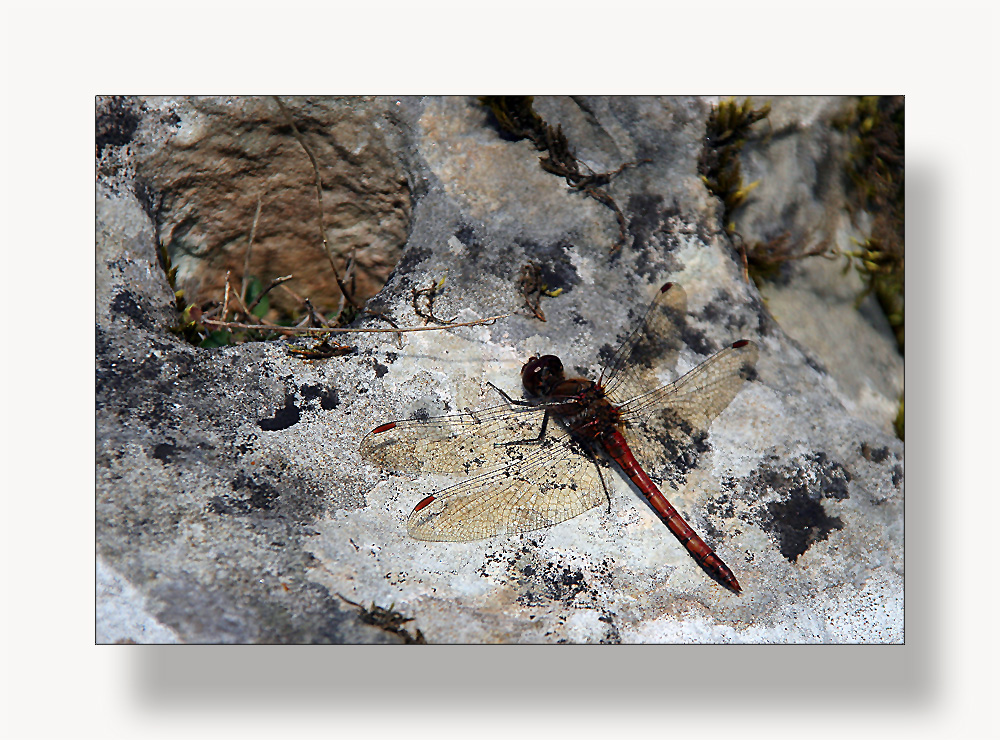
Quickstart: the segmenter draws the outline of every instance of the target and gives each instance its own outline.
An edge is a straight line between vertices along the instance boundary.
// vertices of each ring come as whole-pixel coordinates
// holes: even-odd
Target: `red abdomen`
[[[642,492],[663,519],[665,524],[696,560],[709,574],[737,593],[741,592],[741,588],[734,574],[714,552],[685,521],[659,490],[635,459],[621,433],[617,430],[604,436],[601,441],[609,455],[620,465],[625,473]]]

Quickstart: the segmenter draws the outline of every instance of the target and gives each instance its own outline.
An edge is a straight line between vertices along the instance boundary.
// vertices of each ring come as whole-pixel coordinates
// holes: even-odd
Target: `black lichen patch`
[[[883,463],[889,456],[889,450],[887,446],[873,447],[867,443],[861,443],[860,448],[861,455],[866,459],[875,463]]]
[[[405,275],[413,272],[420,263],[424,262],[432,257],[432,251],[426,248],[410,246],[402,254],[395,268],[395,272],[400,275]]]
[[[122,146],[131,142],[139,124],[139,113],[134,102],[123,96],[113,96],[98,100],[95,133],[96,154],[99,158],[106,146]]]
[[[540,277],[548,289],[560,289],[564,295],[570,292],[581,282],[577,269],[572,260],[573,245],[566,241],[562,240],[553,243],[541,244],[527,239],[515,239],[515,244],[523,249],[526,257],[538,264],[540,271]]]
[[[184,450],[177,445],[169,442],[157,444],[152,451],[152,456],[166,463],[171,463],[178,453]]]
[[[110,303],[110,312],[113,317],[123,316],[131,323],[145,330],[154,330],[154,324],[148,313],[141,305],[140,298],[133,292],[127,289],[119,291]]]
[[[257,464],[235,472],[230,485],[234,492],[213,497],[206,506],[209,512],[221,515],[247,517],[248,529],[265,534],[269,542],[273,540],[283,542],[288,538],[298,538],[303,532],[302,527],[313,523],[327,513],[331,506],[352,509],[364,505],[363,500],[350,480],[345,480],[343,488],[333,495],[307,476],[297,474],[295,465],[285,461],[277,465],[263,464]]]
[[[95,379],[95,405],[99,414],[109,408],[117,415],[125,415],[134,417],[152,430],[156,430],[167,418],[176,413],[171,399],[174,389],[170,387],[172,382],[163,378],[164,361],[152,353],[140,360],[130,360],[99,352],[97,356]],[[157,390],[150,390],[149,385],[157,386]]]
[[[620,632],[614,621],[614,614],[605,610],[598,618],[598,620],[608,625],[605,636],[600,640],[600,644],[621,644],[621,637]]]
[[[239,496],[221,495],[213,497],[208,504],[209,511],[216,514],[237,515],[245,515],[258,510],[268,511],[272,509],[279,497],[279,492],[274,486],[265,481],[256,481],[242,472],[238,472],[231,484],[232,490],[237,493],[248,491],[248,495]]]
[[[633,238],[633,250],[640,251],[647,249],[654,234],[662,229],[663,223],[663,195],[647,193],[637,193],[630,196],[627,202],[626,210],[629,214],[629,231]]]
[[[260,386],[262,379],[258,374],[245,379],[233,365],[221,365],[208,354],[195,351],[180,341],[148,342],[132,350],[130,356],[108,344],[99,331],[95,373],[95,402],[98,415],[105,418],[113,417],[130,428],[154,431],[158,440],[179,440],[188,455],[201,455],[198,451],[212,448],[203,441],[191,442],[194,429],[211,429],[223,439],[231,439],[233,430],[245,419],[249,409],[258,408],[268,401]],[[242,390],[239,403],[234,404],[233,388]]]
[[[339,404],[339,394],[335,388],[324,388],[316,384],[307,384],[300,387],[299,391],[304,401],[309,402],[319,399],[322,410],[331,410],[336,408]]]
[[[648,193],[639,193],[630,196],[626,207],[629,223],[629,231],[633,238],[632,249],[636,256],[637,274],[641,277],[651,277],[655,265],[660,265],[666,255],[666,270],[673,272],[683,267],[670,256],[681,244],[681,232],[687,222],[676,203],[665,204],[661,195]],[[699,235],[697,225],[691,224],[691,236],[697,236],[703,242],[707,241],[707,235]]]
[[[258,423],[261,429],[265,431],[277,431],[286,429],[298,423],[301,417],[300,410],[295,404],[295,398],[290,394],[286,394],[285,405],[282,409],[278,409],[272,417],[261,419]]]
[[[475,242],[475,232],[472,226],[468,224],[462,224],[455,233],[455,236],[467,247],[472,246]]]
[[[597,608],[600,601],[600,593],[596,581],[606,587],[612,582],[611,565],[607,560],[594,564],[588,562],[577,565],[565,561],[555,562],[541,559],[537,540],[529,539],[515,551],[503,551],[487,556],[486,561],[480,571],[481,576],[488,577],[494,565],[508,573],[518,585],[518,603],[531,607],[546,606],[554,602],[579,608]]]
[[[696,317],[711,325],[718,327],[724,327],[731,336],[741,336],[750,328],[744,319],[743,304],[738,303],[733,296],[724,290],[718,289]],[[759,320],[753,322],[758,325]]]
[[[687,346],[700,355],[707,355],[714,354],[715,349],[708,341],[704,332],[694,328],[687,323],[680,328],[680,336],[682,340]]]
[[[702,457],[711,450],[708,432],[692,430],[689,425],[678,418],[672,423],[667,424],[665,433],[655,434],[659,445],[656,458],[644,460],[648,467],[647,472],[656,482],[671,488],[679,488],[684,485],[690,473],[700,465]]]
[[[826,540],[831,531],[843,529],[843,523],[840,518],[827,515],[820,502],[802,490],[795,490],[786,501],[769,503],[767,509],[771,519],[771,532],[777,537],[780,553],[791,562],[794,562],[815,543]]]
[[[841,518],[827,515],[821,499],[843,500],[849,496],[850,474],[840,462],[829,459],[826,453],[819,451],[803,458],[798,466],[772,467],[766,464],[760,467],[752,476],[746,488],[755,492],[755,496],[760,500],[778,498],[762,506],[759,513],[761,525],[775,537],[782,555],[793,562],[815,542],[826,540],[832,531],[844,528]]]
[[[829,460],[825,452],[819,451],[806,458],[816,465],[815,470],[819,488],[825,497],[842,500],[848,498],[849,494],[848,484],[852,480],[852,476],[840,462]]]
[[[381,378],[388,373],[388,369],[386,366],[376,362],[374,366],[375,370],[375,374],[376,378]]]
[[[582,593],[588,592],[589,586],[581,569],[553,563],[537,563],[524,566],[521,571],[524,590],[516,601],[526,606],[539,606],[547,602],[572,603]]]

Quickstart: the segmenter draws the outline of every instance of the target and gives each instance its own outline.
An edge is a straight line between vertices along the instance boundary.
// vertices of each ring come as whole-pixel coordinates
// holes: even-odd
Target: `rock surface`
[[[863,314],[829,311],[853,301],[858,285],[835,285],[830,272],[803,261],[762,299],[743,271],[720,222],[720,207],[698,177],[697,163],[711,101],[697,98],[541,98],[534,107],[550,124],[560,124],[578,158],[599,173],[642,159],[606,186],[628,220],[628,243],[612,254],[619,227],[611,210],[540,168],[535,147],[501,134],[489,113],[470,98],[287,101],[289,109],[341,164],[343,190],[323,195],[359,217],[339,234],[354,247],[383,242],[389,265],[393,241],[406,234],[402,260],[371,305],[405,326],[419,325],[412,292],[446,280],[432,307],[435,315],[465,321],[511,312],[494,324],[408,334],[350,334],[354,355],[311,362],[288,355],[280,341],[210,349],[194,348],[167,330],[178,321],[156,245],[174,239],[187,213],[190,234],[220,244],[234,268],[254,214],[260,179],[237,165],[252,155],[270,183],[308,176],[285,171],[295,150],[288,127],[258,99],[99,101],[97,212],[97,548],[101,573],[99,641],[270,642],[397,642],[420,635],[435,642],[903,642],[903,445],[890,431],[903,366],[889,334]],[[410,540],[403,521],[415,503],[449,479],[383,471],[360,459],[358,442],[376,424],[421,413],[442,414],[496,403],[487,381],[519,394],[518,370],[529,354],[556,353],[575,374],[593,376],[660,285],[669,280],[683,285],[689,297],[686,348],[670,373],[681,373],[738,338],[759,343],[758,375],[712,425],[708,449],[668,498],[736,572],[745,591],[738,597],[707,578],[621,475],[615,477],[611,504],[545,530],[473,543],[429,543]],[[842,100],[772,100],[776,136],[747,148],[746,179],[762,179],[739,227],[762,237],[813,225],[834,243],[846,243],[855,228],[838,215],[837,179],[830,174],[838,139],[828,120]],[[276,253],[295,242],[294,272],[311,277],[299,294],[309,294],[327,268],[314,230],[292,222],[315,218],[315,190],[289,188],[286,207],[268,223]],[[195,132],[214,142],[210,169],[230,177],[226,224],[204,217],[219,206],[217,181],[203,199]],[[520,269],[530,259],[560,296],[543,298],[544,324],[527,312],[517,286]],[[356,604],[391,608],[410,622],[380,623]],[[385,327],[367,318],[354,326]]]

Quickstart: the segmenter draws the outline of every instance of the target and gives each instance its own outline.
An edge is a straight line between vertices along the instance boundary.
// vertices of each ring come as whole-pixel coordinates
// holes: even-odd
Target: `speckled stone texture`
[[[266,99],[107,98],[98,102],[96,422],[99,642],[400,642],[419,633],[429,642],[895,642],[903,641],[903,445],[891,431],[903,370],[892,336],[867,303],[854,312],[860,282],[815,258],[792,267],[762,294],[748,282],[720,221],[721,207],[698,177],[697,164],[711,99],[539,97],[534,107],[548,122],[561,125],[577,157],[598,173],[641,159],[606,186],[629,222],[627,244],[611,253],[619,229],[612,210],[538,167],[539,152],[527,141],[510,141],[475,98],[286,99],[286,106],[322,155],[329,238],[370,266],[368,294],[389,280],[370,304],[404,326],[419,326],[412,293],[445,278],[433,314],[462,322],[510,312],[494,324],[411,334],[352,334],[353,355],[310,362],[288,355],[281,340],[212,349],[193,348],[168,330],[178,319],[156,249],[163,242],[180,257],[188,290],[215,290],[220,273],[240,267],[259,192],[265,190],[259,271],[303,276],[294,291],[336,301],[319,248],[309,164],[276,105]],[[404,519],[417,501],[452,479],[383,471],[360,459],[359,440],[372,427],[392,419],[495,405],[488,382],[519,396],[519,367],[531,354],[557,353],[571,373],[593,377],[660,286],[669,279],[688,293],[688,325],[677,366],[662,368],[667,381],[739,338],[753,339],[761,347],[756,377],[714,422],[707,443],[666,496],[736,573],[745,592],[734,596],[706,576],[622,475],[616,475],[610,503],[546,530],[470,543],[418,542],[407,537]],[[766,239],[787,231],[844,245],[865,235],[843,212],[843,185],[835,169],[846,144],[829,121],[846,100],[772,99],[772,122],[745,148],[744,178],[762,180],[736,225],[750,238]],[[531,317],[517,289],[520,268],[531,259],[560,296],[541,299],[547,322]],[[387,624],[338,597],[391,609],[410,621]],[[385,324],[362,318],[355,327],[384,328]]]

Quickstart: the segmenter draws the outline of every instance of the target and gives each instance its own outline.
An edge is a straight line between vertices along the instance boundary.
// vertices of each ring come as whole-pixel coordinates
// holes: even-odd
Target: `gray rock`
[[[446,279],[432,312],[462,322],[509,312],[493,324],[409,333],[349,334],[355,354],[314,362],[289,356],[280,340],[207,350],[193,347],[167,330],[178,321],[156,245],[176,229],[176,176],[164,173],[187,130],[217,141],[258,126],[254,146],[226,147],[240,172],[247,156],[290,151],[288,130],[271,123],[261,100],[102,100],[98,113],[107,133],[99,158],[97,197],[97,548],[113,585],[100,590],[101,641],[270,642],[397,642],[420,633],[433,642],[903,642],[903,444],[892,435],[889,413],[902,364],[883,328],[823,330],[828,298],[792,278],[765,305],[722,230],[719,205],[699,179],[697,163],[710,101],[694,98],[542,98],[535,108],[549,123],[560,124],[577,156],[595,171],[610,171],[628,161],[651,160],[621,173],[607,187],[630,224],[626,245],[612,254],[619,229],[611,209],[541,169],[533,145],[501,135],[486,110],[470,98],[376,99],[359,102],[317,99],[288,101],[292,113],[337,129],[329,140],[365,139],[359,128],[381,124],[366,176],[381,184],[405,180],[409,207],[371,206],[358,191],[357,234],[398,233],[405,217],[406,247],[386,286],[369,304],[404,326],[419,326],[412,292]],[[382,471],[359,457],[359,441],[376,424],[421,413],[440,414],[497,403],[486,381],[519,395],[518,369],[530,354],[556,353],[573,373],[592,377],[663,282],[682,284],[688,295],[688,326],[673,377],[740,337],[760,345],[757,375],[712,425],[708,444],[667,497],[738,575],[744,591],[737,597],[707,577],[622,476],[615,474],[611,503],[548,529],[470,543],[418,542],[407,537],[404,518],[416,502],[450,479]],[[834,139],[827,116],[838,100],[773,101],[775,114],[798,123],[781,141],[803,139],[797,146],[749,148],[746,178],[763,180],[748,209],[748,232],[772,216],[793,228],[830,209],[830,189],[793,187],[794,179],[813,176]],[[532,317],[518,292],[519,269],[530,259],[541,265],[544,282],[564,292],[541,301],[547,322]],[[238,186],[219,222],[251,224],[255,201]],[[387,608],[412,621],[387,626],[338,597]],[[850,224],[825,219],[832,240],[847,240]],[[318,250],[316,260],[298,268],[304,275],[329,269]],[[189,214],[197,211],[197,187],[183,191]],[[853,299],[855,287],[834,289],[839,305]],[[354,326],[382,329],[385,324],[366,317]],[[392,223],[378,232],[379,208]]]

